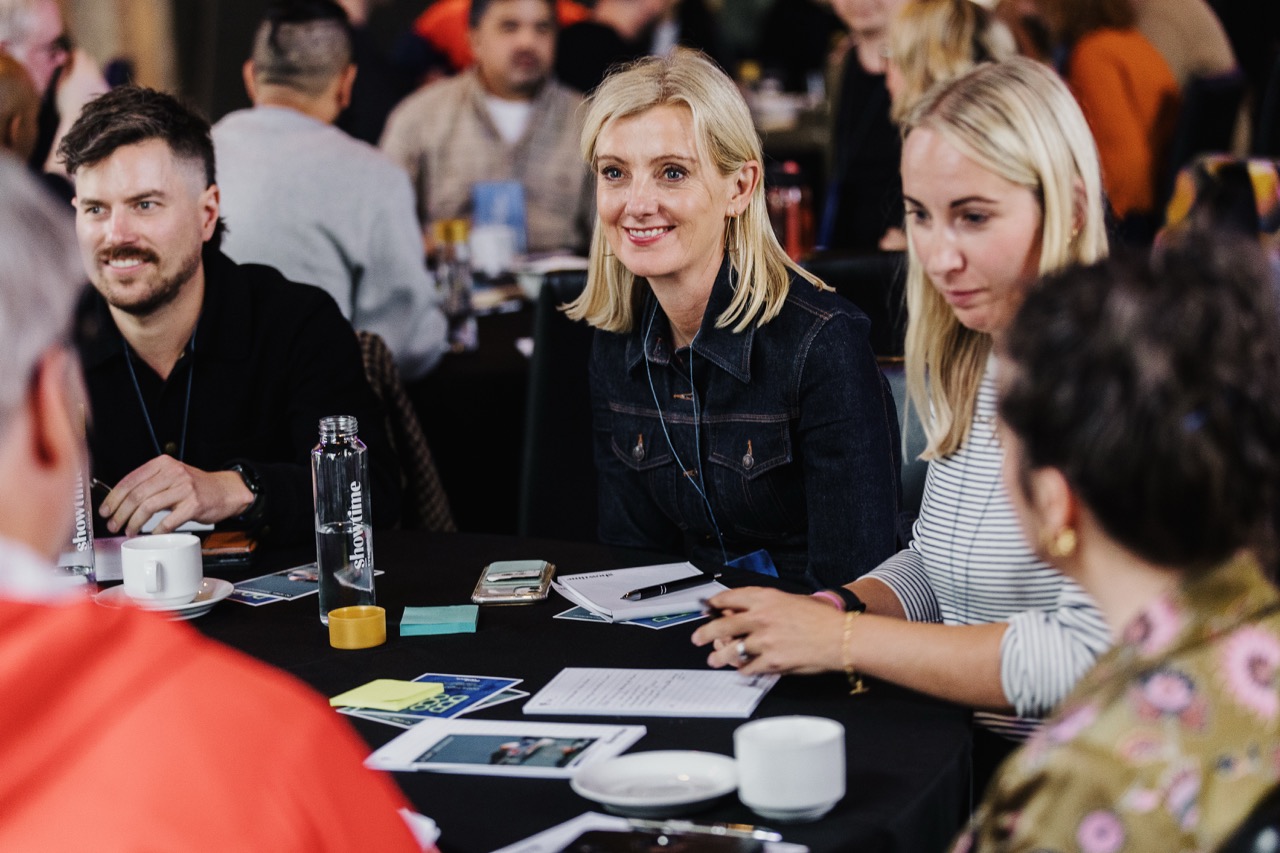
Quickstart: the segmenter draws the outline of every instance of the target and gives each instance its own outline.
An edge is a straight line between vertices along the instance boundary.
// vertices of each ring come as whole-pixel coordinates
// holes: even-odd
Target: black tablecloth
[[[619,555],[599,546],[490,536],[381,532],[375,538],[378,602],[388,610],[388,643],[375,649],[352,651],[330,649],[314,597],[254,608],[226,601],[194,623],[207,634],[292,673],[328,697],[378,677],[408,679],[430,672],[523,678],[522,688],[535,693],[565,666],[702,668],[706,652],[691,645],[689,625],[657,631],[635,626],[555,620],[552,616],[570,606],[556,594],[534,606],[482,607],[476,634],[400,638],[397,629],[403,607],[465,603],[483,566],[491,560],[538,558],[551,560],[563,574],[634,564],[635,555]],[[782,678],[752,715],[813,714],[835,718],[846,726],[849,793],[824,820],[782,828],[786,840],[806,844],[814,851],[930,851],[942,849],[955,831],[967,804],[970,741],[967,712],[881,683],[864,695],[850,696],[842,675]],[[401,772],[395,777],[416,807],[440,823],[443,853],[492,851],[598,806],[576,795],[564,780],[535,780]],[[698,749],[732,755],[732,732],[741,720],[707,719],[523,717],[519,700],[475,713],[478,718],[644,723],[649,732],[632,750]],[[751,813],[731,796],[697,819],[755,822]],[[352,720],[371,746],[381,746],[401,730],[369,721]],[[288,565],[301,554],[264,555],[255,570],[223,575],[234,580]]]

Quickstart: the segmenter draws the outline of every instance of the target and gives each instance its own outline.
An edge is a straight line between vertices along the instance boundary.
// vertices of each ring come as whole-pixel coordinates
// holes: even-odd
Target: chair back
[[[882,252],[859,254],[824,252],[803,261],[804,268],[821,279],[842,296],[857,305],[871,320],[870,341],[874,355],[880,357],[899,357],[903,356],[907,316],[904,291],[906,268],[905,252]]]
[[[388,436],[398,457],[404,498],[401,524],[402,528],[454,533],[456,528],[445,492],[417,415],[406,393],[392,354],[381,337],[375,333],[362,330],[357,332],[361,348],[366,376],[384,411]]]
[[[1280,849],[1280,786],[1277,786],[1264,796],[1246,819],[1218,849],[1217,853],[1277,853]]]
[[[571,321],[557,307],[577,297],[586,286],[586,270],[547,273],[535,304],[534,347],[531,361],[517,527],[518,535],[593,542],[598,540],[597,476],[593,456],[593,434],[588,372],[594,330],[584,323]]]
[[[902,358],[879,358],[880,369],[890,385],[901,427],[905,454],[901,466],[900,476],[902,499],[900,507],[899,536],[904,543],[910,539],[910,529],[920,510],[928,462],[919,458],[927,444],[927,438],[917,413],[914,409],[908,410],[905,368]]]
[[[1199,154],[1216,152],[1227,152],[1231,150],[1237,120],[1246,89],[1246,80],[1238,70],[1220,75],[1191,77],[1183,88],[1182,99],[1165,159],[1157,209],[1163,209],[1172,194],[1176,174]]]
[[[1259,157],[1280,158],[1280,56],[1278,54],[1265,88],[1261,94],[1261,102],[1254,133],[1252,148],[1253,155]]]

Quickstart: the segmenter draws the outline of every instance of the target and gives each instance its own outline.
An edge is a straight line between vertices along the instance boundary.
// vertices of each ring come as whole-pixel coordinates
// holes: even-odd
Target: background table
[[[326,629],[319,623],[315,596],[256,608],[225,601],[193,624],[207,634],[293,673],[328,697],[377,677],[411,679],[427,671],[524,678],[521,688],[535,693],[565,666],[702,668],[706,653],[689,643],[690,625],[656,631],[629,625],[576,622],[551,618],[571,605],[553,592],[547,601],[529,606],[481,608],[477,634],[400,638],[396,629],[403,607],[465,603],[483,566],[492,560],[534,558],[551,560],[563,574],[636,564],[638,556],[610,552],[600,546],[491,536],[381,532],[375,535],[379,603],[388,609],[388,643],[362,651],[336,651],[328,646]],[[866,694],[850,697],[843,676],[782,677],[752,717],[812,713],[842,721],[847,733],[848,794],[824,820],[781,828],[786,839],[808,845],[814,851],[926,851],[943,849],[966,812],[970,747],[968,713],[879,682]],[[399,772],[395,777],[416,807],[440,823],[443,853],[480,853],[501,847],[599,806],[574,794],[566,781]],[[476,718],[643,723],[649,732],[632,750],[697,749],[732,755],[732,732],[742,720],[718,719],[524,717],[518,700],[473,714]],[[696,818],[750,822],[758,820],[732,796]],[[351,721],[373,747],[386,743],[401,730],[368,721]],[[268,554],[253,572],[220,573],[234,580],[288,565],[300,555]]]

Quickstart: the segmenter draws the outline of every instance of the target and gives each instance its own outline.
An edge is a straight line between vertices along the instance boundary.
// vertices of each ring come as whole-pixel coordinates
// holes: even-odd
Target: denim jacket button
[[[633,448],[631,452],[631,455],[634,461],[638,463],[644,460],[645,454],[645,450],[642,444],[637,443]]]
[[[747,453],[742,458],[742,464],[745,469],[751,469],[754,465],[754,458],[751,453]]]

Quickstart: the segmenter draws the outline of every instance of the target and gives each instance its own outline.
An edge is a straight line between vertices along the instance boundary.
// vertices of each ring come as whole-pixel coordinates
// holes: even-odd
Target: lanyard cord
[[[723,536],[717,522],[705,488],[693,480],[675,448],[670,436],[651,372],[648,349],[650,335],[658,308],[656,299],[645,330],[642,346],[648,382],[666,442],[686,480],[691,484],[702,499],[715,532],[724,564],[728,562]],[[693,351],[692,342],[689,347],[689,371],[690,395],[693,405],[695,451],[696,457],[698,478],[703,480],[701,453],[698,404],[693,371]]]
[[[126,363],[133,387],[142,411],[149,435],[157,456],[164,455],[155,430],[149,410],[140,388],[128,343],[122,333],[121,337],[124,348]],[[181,432],[177,458],[180,462],[184,461],[189,418],[189,411],[193,384],[196,334],[194,330],[185,350],[190,357],[188,365],[188,376],[185,397]]]

